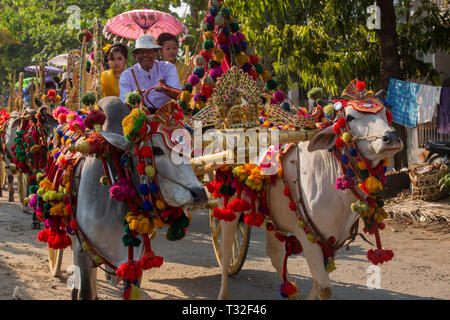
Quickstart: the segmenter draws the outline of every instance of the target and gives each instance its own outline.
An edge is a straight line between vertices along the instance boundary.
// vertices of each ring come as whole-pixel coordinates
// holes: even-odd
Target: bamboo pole
[[[43,61],[42,63],[41,61],[39,70],[40,76],[40,87],[39,98],[41,98],[45,93],[46,95],[45,88],[45,65]]]
[[[14,112],[15,94],[15,88],[16,76],[16,72],[15,69],[12,75],[10,91],[10,97],[8,103],[8,111],[10,114],[13,110]]]
[[[17,107],[20,113],[21,112],[23,111],[23,74],[24,76],[23,72],[20,72],[19,75],[19,80],[18,97],[17,99],[18,105]]]

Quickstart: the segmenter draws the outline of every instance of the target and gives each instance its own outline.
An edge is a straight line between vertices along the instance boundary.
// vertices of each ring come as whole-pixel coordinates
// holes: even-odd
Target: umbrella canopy
[[[67,54],[62,54],[52,58],[52,59],[48,61],[48,65],[49,64],[56,66],[62,66],[60,67],[68,66],[68,54],[66,53]]]
[[[162,33],[170,33],[174,35],[177,35],[181,33],[187,33],[188,31],[185,25],[178,20],[178,19],[167,13],[155,10],[143,9],[129,11],[112,18],[105,24],[103,31],[105,38],[110,39],[115,35],[124,38],[136,40],[143,34],[150,34],[157,38]]]
[[[64,70],[61,69],[56,67],[46,66],[45,67],[45,71],[48,72],[64,73]],[[36,70],[36,66],[29,66],[23,69],[26,71],[31,72],[35,72]],[[39,67],[38,65],[38,69],[39,71]]]
[[[20,42],[14,39],[10,36],[8,32],[0,28],[0,44],[14,43],[19,44],[20,44]]]
[[[33,77],[31,77],[23,79],[23,87],[24,89],[28,87],[32,81],[32,80],[36,78]],[[16,82],[15,87],[18,88],[19,86],[19,82]],[[36,80],[34,81],[36,84]],[[39,80],[37,81],[38,83],[39,81]]]

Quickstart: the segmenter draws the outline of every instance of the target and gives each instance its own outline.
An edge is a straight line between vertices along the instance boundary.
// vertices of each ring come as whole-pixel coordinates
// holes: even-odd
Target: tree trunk
[[[398,52],[398,37],[396,29],[396,18],[393,0],[377,0],[377,5],[379,6],[381,15],[381,29],[377,31],[380,42],[380,55],[381,59],[380,74],[380,87],[387,90],[391,78],[401,79],[400,64],[400,60]],[[395,169],[400,170],[401,168],[408,167],[407,156],[407,152],[406,148],[407,144],[406,128],[404,126],[394,123],[393,125],[404,144],[403,150],[395,155]]]

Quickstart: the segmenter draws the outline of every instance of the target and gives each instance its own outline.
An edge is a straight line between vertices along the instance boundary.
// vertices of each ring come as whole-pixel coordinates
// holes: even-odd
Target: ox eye
[[[162,149],[158,147],[153,147],[153,153],[155,156],[159,156],[164,155],[164,153]]]
[[[353,115],[348,115],[346,118],[347,123],[352,122],[350,121],[355,120],[355,117],[351,116]]]

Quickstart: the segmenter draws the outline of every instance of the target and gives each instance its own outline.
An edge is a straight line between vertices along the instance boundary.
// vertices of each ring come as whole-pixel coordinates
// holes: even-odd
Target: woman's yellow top
[[[109,70],[102,72],[101,77],[102,97],[113,96],[120,97],[119,80],[115,75],[114,76],[113,70]]]
[[[181,86],[182,86],[187,79],[186,78],[188,74],[190,67],[189,69],[189,65],[183,63],[177,60],[175,65]]]

